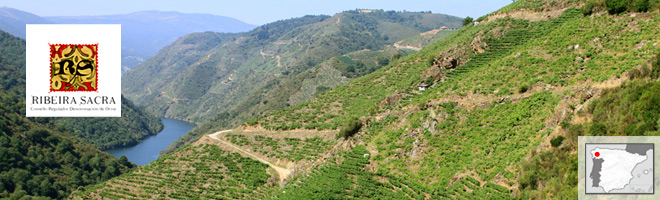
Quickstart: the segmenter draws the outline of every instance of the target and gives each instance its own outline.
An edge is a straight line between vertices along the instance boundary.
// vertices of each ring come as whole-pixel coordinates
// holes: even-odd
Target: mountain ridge
[[[4,6],[0,8],[0,29],[8,33],[17,37],[25,39],[26,35],[25,28],[25,24],[50,24],[55,23],[46,19],[28,12],[23,11],[8,7]]]
[[[125,14],[90,16],[54,16],[42,17],[23,11],[3,6],[0,10],[0,28],[11,34],[19,37],[25,39],[25,24],[52,24],[56,23],[65,24],[123,24],[122,33],[122,71],[126,71],[147,59],[161,49],[183,35],[194,32],[212,31],[221,32],[244,32],[250,30],[256,26],[245,23],[230,17],[209,14],[193,13],[184,13],[173,11],[159,11],[155,10],[145,11],[141,11]]]
[[[49,20],[58,23],[66,23],[81,24],[90,23],[113,24],[117,23],[122,24],[122,65],[131,68],[157,53],[160,49],[171,43],[180,37],[188,33],[206,31],[229,32],[241,32],[248,31],[256,26],[251,25],[230,17],[209,14],[189,13],[184,13],[173,11],[153,11],[141,11],[125,14],[93,16],[55,16],[45,17]]]
[[[460,18],[437,14],[382,11],[363,13],[356,11],[347,11],[333,16],[308,16],[270,23],[243,34],[199,33],[190,34],[181,38],[148,61],[123,76],[123,92],[129,98],[146,106],[147,110],[160,116],[198,122],[218,119],[218,129],[224,129],[236,126],[245,119],[280,109],[308,99],[321,92],[373,71],[389,63],[393,57],[397,58],[408,54],[413,50],[393,48],[392,43],[447,25],[454,27],[460,23]],[[443,30],[436,33],[445,35],[454,30]],[[440,36],[425,42],[437,40]],[[186,143],[193,140],[183,139]]]

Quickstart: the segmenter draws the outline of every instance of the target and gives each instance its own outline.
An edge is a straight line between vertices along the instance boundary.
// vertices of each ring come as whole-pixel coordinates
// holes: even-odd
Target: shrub
[[[391,57],[390,62],[398,60],[403,57],[403,55],[399,53],[395,54]]]
[[[325,92],[331,89],[332,89],[332,88],[321,85],[319,86],[317,86],[316,89],[316,94],[320,94]]]
[[[430,54],[427,58],[427,63],[431,66],[433,66],[435,61],[436,56],[435,56],[431,54],[431,56]]]
[[[588,0],[582,8],[581,10],[584,16],[587,16],[592,14],[595,6],[594,4],[595,4],[592,0]]]
[[[259,119],[255,118],[253,119],[252,119],[245,121],[245,124],[251,126],[256,125],[258,121],[258,120]]]
[[[487,17],[487,15],[485,15],[480,17],[476,20],[476,21],[480,22],[486,19]]]
[[[660,54],[657,54],[655,60],[652,64],[651,77],[653,79],[658,79],[660,76]]]
[[[634,0],[633,5],[632,3],[633,9],[634,11],[639,12],[647,12],[649,10],[650,6],[649,0]]]
[[[569,122],[565,121],[562,121],[560,124],[560,125],[563,129],[567,129],[571,127],[569,126],[571,126]]]
[[[602,136],[606,134],[607,134],[607,127],[603,124],[595,122],[595,123],[592,124],[589,130],[590,135],[595,136]]]
[[[528,91],[529,87],[528,85],[521,85],[518,90],[519,93],[524,93]]]
[[[386,57],[379,57],[378,60],[378,65],[381,66],[385,66],[389,64],[390,60]]]
[[[631,69],[628,73],[629,77],[631,80],[636,79],[641,77],[641,71],[639,69],[635,68],[633,69]]]
[[[553,148],[554,146],[555,148],[560,146],[565,138],[562,136],[558,136],[556,137],[550,141]]]
[[[428,85],[433,85],[434,81],[434,78],[432,77],[427,77],[429,78],[425,79],[424,83]]]
[[[627,11],[627,5],[630,0],[606,0],[606,4],[608,13],[611,14],[619,14],[624,12]]]
[[[474,20],[474,19],[468,16],[468,17],[465,18],[462,22],[463,26],[465,26],[471,24]]]
[[[345,123],[340,130],[338,136],[337,134],[337,138],[342,137],[345,139],[354,135],[359,131],[362,126],[362,125],[361,121],[357,118],[353,118],[349,120],[345,122]]]

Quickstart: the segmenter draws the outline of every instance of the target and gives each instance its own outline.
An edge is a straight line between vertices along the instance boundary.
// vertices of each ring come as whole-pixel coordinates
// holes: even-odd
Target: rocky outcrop
[[[382,101],[381,100],[380,107],[381,109],[386,106],[392,105],[396,104],[399,100],[403,98],[405,96],[402,94],[397,92],[389,95]]]
[[[476,37],[470,44],[463,47],[455,46],[446,51],[442,52],[431,61],[432,67],[424,72],[424,78],[432,78],[435,82],[439,81],[443,81],[444,74],[442,73],[442,69],[453,69],[465,64],[470,60],[468,58],[470,54],[475,54],[484,53],[488,47],[488,45],[486,42],[482,41],[483,37]]]
[[[483,38],[479,37],[475,37],[473,41],[471,43],[472,52],[475,54],[482,53],[484,53],[486,48],[488,48],[488,44],[484,42],[481,39]]]
[[[445,69],[452,69],[464,64],[468,61],[467,56],[468,58],[468,53],[466,50],[457,48],[458,47],[452,47],[447,51],[440,53],[433,61],[432,65],[433,67],[437,67]]]

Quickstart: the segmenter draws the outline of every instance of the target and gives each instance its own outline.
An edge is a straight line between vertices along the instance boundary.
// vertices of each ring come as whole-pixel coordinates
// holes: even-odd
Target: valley
[[[357,9],[329,15],[310,15],[269,23],[242,33],[200,32],[184,35],[123,75],[122,119],[78,119],[22,118],[23,70],[21,55],[0,54],[0,96],[2,100],[0,122],[0,197],[16,199],[34,197],[81,199],[579,199],[585,182],[584,169],[578,167],[578,136],[660,136],[660,26],[660,2],[653,0],[622,1],[618,0],[518,0],[496,11],[474,19],[422,12]],[[163,128],[156,117],[166,117],[197,124],[178,127],[176,136],[163,135],[169,140],[148,153],[156,159],[135,165],[126,157],[116,158],[99,150],[128,146]],[[24,48],[25,41],[3,32],[0,36],[0,50]],[[135,150],[134,154],[147,154],[147,150]]]
[[[420,46],[440,39],[455,30],[436,30],[436,35],[420,33],[433,30],[445,25],[457,27],[460,19],[452,16],[424,13],[385,11],[379,10],[368,13],[353,10],[330,16],[308,16],[270,23],[243,34],[195,33],[181,38],[139,67],[123,76],[123,93],[146,107],[147,111],[166,117],[199,123],[205,123],[212,127],[200,127],[183,137],[164,152],[169,153],[179,147],[193,142],[204,134],[212,133],[208,129],[220,130],[235,127],[245,120],[303,102],[327,90],[374,71],[394,60],[415,51],[407,49],[398,49],[392,46],[394,42],[413,37],[407,45]]]
[[[291,170],[291,175],[278,187],[268,189],[266,199],[329,198],[462,199],[516,199],[577,198],[577,136],[600,135],[657,135],[657,114],[612,113],[615,107],[623,111],[647,108],[651,113],[656,107],[646,103],[655,101],[654,89],[657,82],[659,42],[654,36],[660,31],[655,21],[658,11],[614,15],[606,12],[585,15],[585,2],[571,0],[554,2],[531,1],[517,1],[493,14],[478,19],[479,23],[470,24],[417,51],[390,62],[378,70],[353,79],[292,106],[245,121],[234,130],[215,135],[222,141],[254,158]],[[199,125],[197,134],[215,134],[219,127],[210,125],[212,121]],[[411,40],[391,44],[393,48],[408,48]],[[425,82],[429,87],[422,91],[417,86]],[[209,140],[206,135],[196,142]],[[349,132],[343,138],[339,132]],[[297,133],[307,133],[287,139]],[[264,57],[271,55],[264,50]]]
[[[160,156],[160,152],[166,148],[167,146],[193,128],[194,128],[194,124],[187,123],[187,122],[164,118],[161,118],[164,128],[156,134],[143,139],[138,143],[134,145],[109,149],[105,149],[104,151],[116,157],[126,156],[128,160],[140,166],[146,165]]]

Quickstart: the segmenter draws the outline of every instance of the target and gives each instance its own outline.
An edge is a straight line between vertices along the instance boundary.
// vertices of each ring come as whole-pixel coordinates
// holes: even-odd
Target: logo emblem
[[[50,91],[52,92],[67,91],[97,91],[98,71],[98,44],[50,44],[50,62],[51,68]]]

